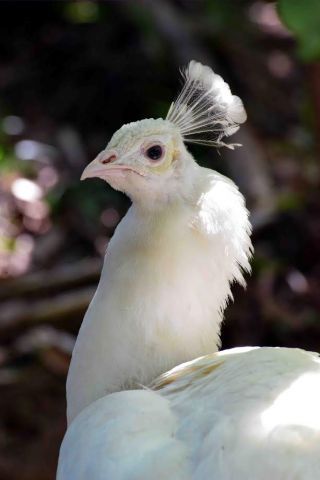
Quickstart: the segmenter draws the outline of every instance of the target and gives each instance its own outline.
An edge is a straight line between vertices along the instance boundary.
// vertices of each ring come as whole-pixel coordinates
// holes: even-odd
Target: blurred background
[[[278,345],[320,350],[320,65],[320,1],[280,0],[278,4],[260,0],[194,0],[82,1],[0,2],[0,459],[0,479],[5,480],[54,480],[59,445],[65,430],[65,381],[72,348],[84,313],[97,285],[104,252],[115,227],[129,206],[129,200],[97,179],[79,183],[83,167],[105,146],[113,132],[125,123],[142,118],[164,116],[179,87],[178,68],[194,58],[210,65],[229,82],[234,92],[241,96],[248,111],[248,122],[231,141],[243,143],[243,147],[233,152],[191,146],[198,162],[229,176],[240,186],[252,214],[254,247],[253,275],[249,278],[247,292],[235,287],[235,303],[228,308],[222,336],[224,348],[239,345]]]

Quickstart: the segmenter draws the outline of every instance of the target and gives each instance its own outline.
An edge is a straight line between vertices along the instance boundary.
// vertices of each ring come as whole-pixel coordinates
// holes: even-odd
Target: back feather
[[[211,68],[193,60],[192,60],[182,74],[185,80],[183,87],[175,102],[172,103],[166,118],[179,128],[184,139],[187,142],[219,147],[226,146],[233,149],[238,144],[226,144],[220,140],[225,136],[229,136],[236,132],[239,128],[239,124],[245,122],[246,118],[246,113],[241,100],[238,96],[232,95],[230,88],[226,82],[218,75],[213,72]]]

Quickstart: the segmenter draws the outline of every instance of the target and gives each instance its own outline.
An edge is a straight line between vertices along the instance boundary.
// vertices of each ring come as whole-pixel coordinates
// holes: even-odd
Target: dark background
[[[45,480],[54,479],[58,450],[65,428],[65,380],[74,339],[99,277],[103,253],[116,225],[129,206],[129,201],[99,180],[78,182],[83,168],[106,144],[113,132],[127,122],[149,117],[164,116],[179,87],[178,68],[194,58],[210,65],[226,79],[243,100],[248,112],[248,122],[232,140],[244,146],[234,152],[192,146],[191,150],[199,162],[233,178],[246,197],[252,216],[255,253],[252,276],[248,280],[247,292],[235,287],[235,303],[228,308],[222,334],[224,348],[239,345],[282,345],[320,351],[319,293],[320,275],[320,224],[319,163],[320,75],[309,21],[307,40],[299,33],[298,38],[282,24],[274,3],[260,0],[131,1],[0,2],[0,388],[0,479]],[[293,19],[302,26],[307,6],[315,1],[302,2],[304,10]],[[280,16],[285,19],[287,12],[280,10]]]

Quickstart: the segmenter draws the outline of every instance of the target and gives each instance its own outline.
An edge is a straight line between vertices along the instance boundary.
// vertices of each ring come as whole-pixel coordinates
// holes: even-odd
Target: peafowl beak
[[[138,172],[134,167],[127,164],[121,163],[116,152],[113,150],[104,150],[90,163],[86,167],[83,172],[81,176],[81,180],[89,178],[97,177],[103,179],[107,181],[112,177],[119,177],[123,176],[126,172],[130,171],[138,174],[143,176],[142,172]]]
[[[87,178],[91,178],[96,177],[104,178],[106,169],[110,170],[110,167],[117,158],[116,152],[106,151],[101,151],[98,155],[92,162],[87,165],[83,172],[81,176],[81,181]]]

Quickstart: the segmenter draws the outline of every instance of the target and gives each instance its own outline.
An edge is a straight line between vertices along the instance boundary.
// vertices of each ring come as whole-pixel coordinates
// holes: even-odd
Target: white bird
[[[241,100],[232,94],[227,84],[208,67],[192,60],[184,73],[185,83],[177,99],[171,106],[166,119],[149,119],[125,125],[114,134],[106,148],[83,172],[82,178],[98,176],[132,198],[132,206],[118,226],[108,247],[99,285],[82,324],[73,354],[67,381],[67,413],[69,426],[61,447],[57,480],[133,480],[138,479],[209,480],[312,480],[320,478],[320,361],[317,354],[296,349],[256,348],[234,349],[218,353],[220,328],[224,309],[231,295],[230,284],[235,281],[245,284],[242,273],[249,270],[251,252],[250,225],[243,198],[232,181],[213,171],[198,166],[183,142],[221,146],[223,136],[231,135],[247,117]]]

